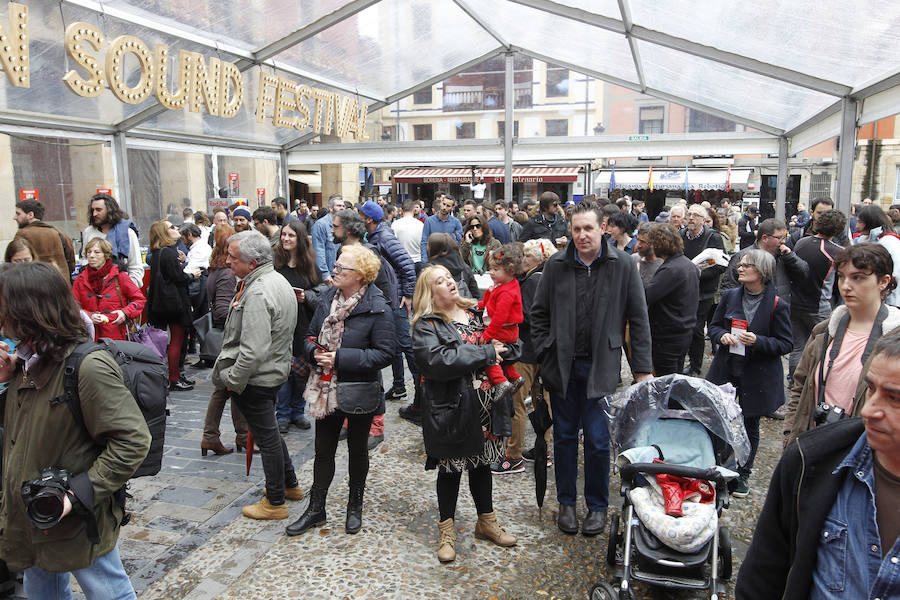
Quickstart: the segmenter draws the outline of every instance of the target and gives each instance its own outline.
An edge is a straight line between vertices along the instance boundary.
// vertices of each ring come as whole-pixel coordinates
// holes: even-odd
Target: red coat
[[[511,343],[517,341],[519,337],[518,324],[523,322],[523,306],[520,286],[516,278],[504,284],[493,286],[486,291],[484,297],[479,303],[479,308],[485,308],[491,320],[483,333],[483,338],[487,341],[494,339],[506,343]]]
[[[91,267],[86,267],[78,276],[73,284],[73,293],[81,308],[89,314],[97,312],[107,315],[117,310],[123,310],[127,317],[133,319],[138,319],[142,313],[146,300],[144,295],[125,272],[120,272],[114,264],[106,277],[100,295],[94,294],[88,281],[88,272]],[[95,340],[105,337],[122,340],[126,338],[126,328],[124,322],[118,326],[111,323],[101,324],[95,324]],[[116,289],[116,281],[118,281],[119,290]],[[111,322],[115,318],[110,316]]]

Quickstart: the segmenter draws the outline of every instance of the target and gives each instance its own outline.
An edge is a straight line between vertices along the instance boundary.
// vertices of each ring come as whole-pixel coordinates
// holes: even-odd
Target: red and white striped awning
[[[472,171],[468,168],[407,168],[399,171],[392,176],[397,183],[454,183],[467,184],[471,183]],[[514,167],[513,172],[513,183],[576,182],[581,171],[580,167]],[[504,168],[486,168],[481,170],[485,183],[500,183],[504,181]]]

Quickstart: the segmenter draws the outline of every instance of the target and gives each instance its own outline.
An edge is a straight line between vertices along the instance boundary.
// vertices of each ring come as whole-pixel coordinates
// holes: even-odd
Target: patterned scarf
[[[94,294],[97,295],[101,294],[103,290],[106,278],[109,274],[113,265],[112,261],[108,260],[99,269],[95,269],[92,267],[88,267],[87,272],[88,284]]]
[[[332,367],[330,380],[322,381],[323,368],[316,364],[313,369],[304,392],[304,397],[309,415],[316,419],[320,419],[334,412],[337,406],[337,375],[336,368]],[[367,285],[362,287],[348,299],[344,300],[340,291],[336,293],[330,307],[330,314],[325,318],[318,339],[319,343],[331,351],[335,351],[340,347],[344,330],[345,320],[355,308],[367,289]]]

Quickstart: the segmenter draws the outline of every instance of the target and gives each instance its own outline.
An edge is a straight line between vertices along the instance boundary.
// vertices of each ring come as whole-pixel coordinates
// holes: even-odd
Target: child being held
[[[478,309],[484,309],[484,321],[486,326],[482,336],[486,344],[495,339],[504,343],[515,343],[519,338],[518,324],[523,322],[523,307],[520,287],[515,275],[521,270],[523,258],[522,245],[513,243],[505,245],[489,253],[489,271],[494,285],[486,291],[483,298],[478,305]],[[516,370],[513,361],[504,361],[499,365],[492,365],[485,368],[485,373],[495,393],[495,398],[499,399],[512,394],[524,384],[524,380]]]

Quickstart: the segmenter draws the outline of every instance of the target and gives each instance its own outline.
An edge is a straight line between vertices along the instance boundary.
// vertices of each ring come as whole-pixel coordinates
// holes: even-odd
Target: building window
[[[432,104],[432,87],[428,86],[427,88],[422,89],[415,92],[413,96],[413,104]]]
[[[546,122],[546,137],[557,136],[568,136],[568,119],[548,119]]]
[[[423,124],[421,125],[414,125],[413,127],[415,140],[432,140],[432,124]]]
[[[810,180],[810,190],[809,197],[812,199],[823,197],[831,197],[831,173],[812,173]]]
[[[695,109],[688,109],[688,132],[731,132],[736,130],[737,124],[733,121],[720,117],[715,116]]]
[[[498,121],[498,137],[505,137],[505,121]],[[514,137],[519,137],[519,121],[514,121]]]
[[[547,78],[545,88],[545,93],[546,97],[563,97],[568,96],[570,79],[569,78],[569,70],[565,68],[547,66]]]
[[[397,128],[396,124],[391,126],[383,126],[382,129],[381,139],[384,141],[397,141]]]
[[[475,139],[475,122],[464,122],[456,124],[456,139]]]
[[[643,134],[653,134],[664,133],[665,129],[665,110],[663,106],[644,106],[639,108],[639,129],[638,133]]]

